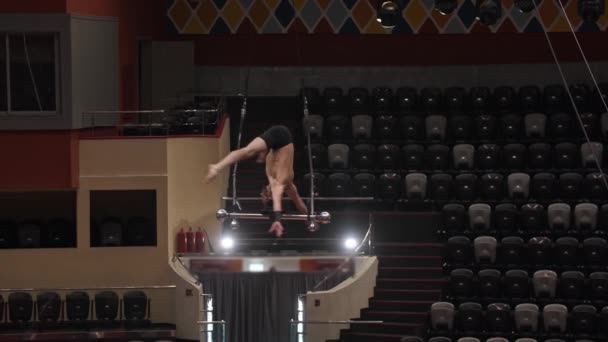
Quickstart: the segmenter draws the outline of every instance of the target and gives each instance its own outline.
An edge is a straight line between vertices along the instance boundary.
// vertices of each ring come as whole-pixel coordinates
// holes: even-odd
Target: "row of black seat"
[[[408,144],[401,147],[395,144],[357,144],[352,147],[347,144],[331,144],[327,146],[320,144],[311,144],[310,150],[314,168],[320,169],[328,168],[332,169],[395,170],[419,170],[424,171],[439,170],[443,171],[450,170],[545,170],[554,169],[575,170],[584,168],[589,169],[596,169],[604,165],[607,158],[602,143],[593,142],[578,145],[573,143],[561,143],[554,145],[543,143],[536,143],[528,146],[518,143],[507,144],[503,146],[495,144],[481,144],[476,147],[471,144],[457,144],[450,147],[446,145],[433,144],[426,147],[421,144]],[[306,154],[309,147],[305,147]]]
[[[460,114],[446,116],[437,114],[424,116],[414,115],[397,116],[384,114],[374,118],[370,115],[357,114],[350,117],[343,114],[334,114],[325,118],[320,115],[311,115],[304,117],[302,123],[305,134],[310,133],[312,141],[327,140],[331,141],[352,139],[362,141],[374,139],[381,140],[394,140],[417,141],[421,140],[442,141],[467,141],[471,140],[494,141],[521,139],[552,140],[583,138],[583,127],[589,136],[599,139],[608,137],[608,113],[598,115],[587,112],[581,114],[582,126],[575,115],[564,113],[556,113],[548,116],[542,113],[529,113],[524,116],[512,113],[497,116]]]
[[[90,321],[94,323],[104,322],[113,322],[117,320],[138,321],[147,321],[150,317],[150,300],[145,292],[137,290],[125,292],[121,299],[115,291],[105,291],[97,292],[92,300],[87,292],[77,291],[68,293],[63,300],[58,292],[41,292],[36,295],[35,302],[31,292],[14,292],[9,294],[5,304],[4,299],[0,294],[0,322],[4,322],[4,328],[26,327],[31,325],[49,327],[59,327],[67,325],[80,326]],[[7,317],[2,316],[7,306]]]
[[[74,223],[62,218],[55,218],[47,221],[41,220],[29,220],[17,221],[9,219],[0,219],[0,248],[25,248],[48,247],[75,247],[76,230]]]
[[[608,193],[601,173],[591,173],[584,176],[577,173],[565,173],[558,176],[548,173],[539,173],[531,177],[526,173],[514,173],[506,175],[495,173],[483,174],[479,177],[471,173],[464,173],[453,176],[446,173],[433,174],[429,176],[423,173],[406,173],[404,177],[397,173],[383,173],[377,176],[369,172],[357,173],[352,176],[347,173],[339,172],[326,175],[315,172],[314,191],[318,194],[337,197],[346,196],[373,196],[383,199],[393,199],[406,198],[411,200],[458,201],[466,202],[483,201],[501,202],[505,200],[522,202],[533,199],[547,202],[557,198],[563,201],[570,201],[584,198],[590,201],[602,202],[607,199]],[[306,173],[301,180],[303,192],[309,192],[311,177]]]
[[[534,85],[524,86],[517,89],[509,86],[500,86],[493,89],[486,87],[473,87],[468,90],[462,87],[449,87],[444,90],[432,87],[423,88],[419,90],[411,87],[400,87],[393,92],[393,88],[385,87],[378,87],[371,90],[361,87],[350,88],[345,95],[343,88],[331,87],[323,89],[322,94],[319,89],[310,87],[301,89],[301,96],[306,98],[307,105],[311,110],[331,113],[348,111],[353,112],[366,112],[370,111],[383,113],[392,111],[437,113],[438,112],[460,112],[468,110],[478,114],[490,111],[497,112],[507,112],[514,111],[531,112],[543,109],[548,112],[554,112],[572,109],[572,105],[562,84],[547,85],[543,88]],[[578,83],[569,86],[574,103],[579,110],[604,110],[600,96],[608,94],[608,84],[604,83],[600,84],[601,93],[594,88],[589,88],[586,84]]]
[[[539,340],[532,338],[528,337],[524,337],[520,338],[514,337],[509,339],[504,337],[495,337],[480,338],[468,336],[456,338],[455,342],[481,342],[484,338],[486,342],[507,342],[511,341],[516,342],[536,342],[543,341],[542,336]],[[587,338],[581,339],[575,337],[573,338],[569,338],[566,340],[555,338],[550,338],[544,339],[544,342],[567,342],[567,340],[573,342],[596,342]],[[452,338],[445,336],[435,336],[428,339],[428,342],[451,342],[454,340]],[[399,342],[425,342],[421,339],[417,339],[411,337],[406,337]]]

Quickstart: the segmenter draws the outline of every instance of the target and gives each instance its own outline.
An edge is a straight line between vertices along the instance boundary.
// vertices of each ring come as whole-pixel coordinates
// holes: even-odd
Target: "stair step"
[[[421,324],[417,324],[396,322],[386,322],[382,324],[355,324],[351,325],[351,332],[370,333],[392,334],[407,335],[415,334],[422,326]]]
[[[412,334],[397,334],[375,333],[353,332],[348,332],[343,336],[345,337],[344,341],[353,342],[398,342],[404,337],[411,335]]]
[[[376,287],[382,289],[396,289],[421,290],[425,289],[430,290],[442,290],[447,283],[447,279],[414,279],[392,278],[378,278],[376,283]]]
[[[374,295],[373,299],[398,300],[422,300],[439,301],[441,297],[441,290],[415,289],[385,289],[375,288]]]
[[[361,309],[361,318],[365,320],[380,320],[386,322],[399,322],[415,324],[423,324],[427,321],[428,313],[424,312],[417,312],[395,311],[387,311],[389,310],[380,311],[368,309]]]
[[[409,311],[428,312],[432,303],[437,302],[434,300],[401,300],[373,299],[369,299],[369,309],[378,310],[388,310]]]
[[[375,250],[377,254],[390,255],[395,254],[412,256],[416,255],[421,256],[440,256],[441,252],[445,245],[441,243],[423,242],[419,243],[399,242],[377,242],[375,245]]]
[[[409,267],[407,266],[421,267],[425,266],[430,267],[441,267],[442,262],[442,258],[439,256],[418,256],[396,255],[377,255],[380,267]]]
[[[402,267],[390,266],[388,267],[379,267],[378,277],[385,278],[430,278],[434,279],[441,278],[444,276],[442,267]]]

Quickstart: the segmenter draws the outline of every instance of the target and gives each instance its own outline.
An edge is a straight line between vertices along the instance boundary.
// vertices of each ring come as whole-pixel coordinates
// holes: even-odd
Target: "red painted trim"
[[[543,33],[521,33],[473,34],[359,35],[310,34],[303,35],[289,34],[261,35],[201,36],[195,38],[195,64],[200,65],[282,65],[372,66],[478,64],[505,64],[554,62]],[[608,50],[605,45],[608,40],[608,32],[591,32],[576,34],[589,60],[608,60]],[[581,57],[570,33],[551,33],[550,37],[561,61],[579,61]],[[213,47],[213,53],[209,53],[209,47]]]
[[[0,0],[0,13],[66,13],[66,0]]]

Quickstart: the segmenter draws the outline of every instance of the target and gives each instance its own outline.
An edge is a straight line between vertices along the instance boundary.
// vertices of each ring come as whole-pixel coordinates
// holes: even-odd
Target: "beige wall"
[[[378,261],[376,257],[356,258],[356,274],[351,278],[343,282],[331,290],[326,291],[308,292],[306,297],[305,312],[305,320],[317,321],[338,320],[348,320],[359,317],[361,309],[368,307],[368,301],[373,295],[378,267]],[[349,327],[346,325],[308,325],[305,329],[307,342],[324,342],[330,339],[338,339],[340,330]],[[319,301],[319,306],[315,306],[315,301]]]
[[[177,285],[177,289],[163,290],[146,290],[152,299],[152,317],[154,321],[172,322],[177,324],[179,338],[198,339],[196,320],[200,303],[197,291],[192,295],[186,295],[186,289],[195,289],[173,271],[172,259],[175,245],[175,233],[180,226],[202,224],[213,238],[219,236],[219,227],[213,213],[221,206],[220,198],[225,193],[228,175],[227,171],[214,183],[208,186],[202,183],[207,164],[226,154],[229,148],[229,127],[227,124],[220,138],[184,138],[81,140],[80,145],[80,186],[77,192],[77,248],[56,249],[0,250],[0,258],[3,266],[0,275],[0,284],[5,288],[51,288],[60,287],[81,288],[115,286]],[[157,214],[157,247],[90,247],[90,190],[140,190],[156,190]]]

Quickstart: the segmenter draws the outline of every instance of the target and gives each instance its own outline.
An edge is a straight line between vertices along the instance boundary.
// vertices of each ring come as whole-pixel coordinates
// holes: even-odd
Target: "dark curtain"
[[[214,309],[214,320],[223,320],[227,321],[226,334],[226,342],[284,342],[289,340],[289,320],[297,318],[297,296],[310,290],[328,274],[324,272],[304,273],[294,272],[244,273],[218,273],[202,273],[198,275],[203,285],[204,292],[213,295]],[[330,289],[347,278],[349,274],[339,273],[325,283],[318,291]]]

